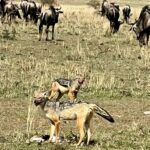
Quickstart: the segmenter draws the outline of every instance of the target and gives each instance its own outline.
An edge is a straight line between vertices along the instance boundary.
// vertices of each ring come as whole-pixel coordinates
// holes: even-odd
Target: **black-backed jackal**
[[[37,107],[39,105],[44,111],[47,118],[51,121],[50,140],[51,141],[53,137],[55,132],[56,132],[56,142],[59,142],[60,126],[62,120],[76,120],[77,126],[77,127],[79,131],[80,138],[78,144],[77,142],[77,146],[80,145],[84,138],[86,133],[87,133],[87,146],[89,143],[91,134],[90,129],[90,122],[94,113],[95,113],[102,117],[111,122],[115,122],[113,118],[107,111],[95,104],[91,104],[84,102],[77,102],[72,103],[68,101],[58,102],[53,101],[49,101],[47,97],[42,96],[38,96],[40,97],[35,98],[34,102]]]
[[[64,94],[68,94],[69,100],[73,101],[76,100],[78,92],[79,92],[79,90],[85,79],[85,77],[84,76],[80,76],[77,78],[72,80],[66,79],[61,79],[63,78],[57,79],[52,83],[50,90],[49,94],[50,92],[50,94],[48,98],[49,98],[49,100],[53,99],[55,96],[56,101],[60,101],[59,100]]]

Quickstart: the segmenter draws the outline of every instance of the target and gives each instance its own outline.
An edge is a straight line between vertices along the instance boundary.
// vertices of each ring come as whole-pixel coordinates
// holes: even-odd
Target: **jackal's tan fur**
[[[94,113],[95,113],[101,116],[111,122],[114,122],[114,120],[110,114],[106,111],[97,105],[95,104],[89,104],[85,102],[75,103],[73,104],[68,101],[66,102],[67,106],[62,109],[56,108],[58,107],[53,107],[54,105],[51,106],[47,104],[49,103],[54,104],[57,102],[52,102],[48,101],[48,98],[42,97],[40,96],[35,99],[34,102],[36,106],[39,105],[41,106],[42,110],[44,110],[46,117],[51,120],[52,124],[51,123],[50,137],[50,141],[51,141],[55,131],[56,131],[56,136],[57,140],[56,142],[60,141],[59,140],[60,128],[61,120],[76,120],[78,131],[79,129],[80,138],[78,144],[77,142],[77,146],[80,145],[83,140],[84,136],[85,138],[85,133],[87,133],[87,144],[89,144],[91,134],[90,129],[90,122]]]

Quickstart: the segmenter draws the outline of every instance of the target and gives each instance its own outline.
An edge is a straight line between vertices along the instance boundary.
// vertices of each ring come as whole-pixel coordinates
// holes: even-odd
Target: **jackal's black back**
[[[62,78],[54,80],[56,81],[62,86],[66,87],[70,87],[72,83],[72,80],[67,79],[63,79]]]
[[[76,101],[74,102],[70,101],[66,100],[68,101],[57,101],[59,102],[53,101],[47,101],[46,106],[55,110],[63,110],[71,107],[77,104],[82,103],[86,103],[83,101]]]

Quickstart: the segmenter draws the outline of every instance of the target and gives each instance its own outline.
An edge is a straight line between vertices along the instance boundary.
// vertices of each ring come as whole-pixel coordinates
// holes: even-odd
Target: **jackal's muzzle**
[[[38,97],[40,98],[36,98],[34,101],[34,104],[37,106],[41,104],[42,103],[47,101],[47,98],[43,97]]]

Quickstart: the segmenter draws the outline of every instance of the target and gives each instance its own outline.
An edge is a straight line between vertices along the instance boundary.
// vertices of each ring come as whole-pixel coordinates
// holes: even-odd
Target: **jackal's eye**
[[[45,94],[44,92],[44,98],[47,98],[49,94],[48,93],[47,91]]]

